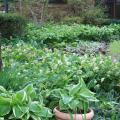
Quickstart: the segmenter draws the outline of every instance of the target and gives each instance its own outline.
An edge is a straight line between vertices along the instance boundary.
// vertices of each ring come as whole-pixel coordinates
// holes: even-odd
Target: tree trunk
[[[20,13],[21,17],[23,13],[22,3],[22,0],[19,0],[19,5]]]
[[[1,43],[1,33],[0,36],[0,72],[2,69],[2,64],[3,66],[2,61],[2,56]]]
[[[8,0],[4,0],[5,11],[7,14],[9,10],[8,5]]]

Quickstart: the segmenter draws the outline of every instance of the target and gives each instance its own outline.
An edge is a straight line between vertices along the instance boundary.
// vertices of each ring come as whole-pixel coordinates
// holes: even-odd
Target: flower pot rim
[[[78,118],[76,119],[79,120],[83,120],[83,116],[87,115],[86,116],[86,119],[89,120],[91,120],[93,118],[94,114],[94,112],[92,108],[90,108],[88,113],[84,114],[72,114],[74,119]],[[54,112],[56,117],[62,119],[60,120],[64,119],[63,120],[65,119],[68,120],[72,119],[70,117],[70,114],[69,113],[65,113],[60,111],[57,109],[59,107],[55,107],[53,111]]]

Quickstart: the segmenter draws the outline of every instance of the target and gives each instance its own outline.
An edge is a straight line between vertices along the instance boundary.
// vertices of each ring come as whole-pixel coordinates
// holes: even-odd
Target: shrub
[[[106,22],[107,15],[105,13],[105,8],[98,4],[99,5],[95,5],[93,1],[94,0],[68,0],[68,4],[70,5],[72,16],[74,16],[74,15],[79,17],[83,19],[83,23],[91,24],[96,25],[101,25]]]
[[[106,20],[104,24],[106,25],[115,24],[120,24],[120,20],[116,19],[110,19]]]
[[[93,6],[93,4],[92,0],[73,0],[75,1],[71,0],[68,0],[68,3],[70,7],[71,11],[73,14],[78,16],[82,15],[83,12],[88,8],[90,7],[88,6]]]
[[[34,27],[36,26],[32,24],[28,24],[28,28],[27,26],[28,31],[26,35],[27,39],[30,40],[34,40],[45,43],[52,43],[57,42],[55,43],[64,42],[62,41],[67,42],[72,42],[81,39],[86,40],[101,41],[106,40],[104,41],[109,41],[114,32],[114,28],[109,27],[105,26],[103,27],[99,27],[87,25],[83,25],[75,24],[70,26],[66,25],[53,25],[45,26],[40,28]]]
[[[120,24],[111,24],[111,25],[107,27],[114,29],[114,35],[120,35]]]
[[[83,23],[83,18],[78,16],[71,16],[69,17],[68,15],[66,18],[65,16],[62,20],[62,23],[65,24],[71,25],[72,24],[77,23],[78,24]]]
[[[91,7],[87,10],[86,11],[83,15],[83,19],[85,24],[101,25],[103,25],[107,20],[107,16],[106,16],[104,11],[106,11],[102,8],[100,7],[102,6],[94,6],[96,7],[93,6]]]
[[[25,18],[22,17],[15,14],[2,14],[1,12],[0,17],[0,32],[2,33],[2,37],[9,38],[12,36],[12,37],[19,36],[23,35],[23,34],[25,31],[26,22]]]
[[[16,72],[14,68],[14,70],[8,68],[4,68],[4,70],[0,71],[0,81],[1,79],[0,85],[5,87],[7,89],[11,89],[11,86],[13,90],[13,86],[17,85],[18,83],[20,86],[20,82],[17,81],[19,81],[17,76],[16,75],[17,70]],[[14,82],[13,83],[13,81],[14,81]],[[16,81],[18,82],[15,82]],[[8,83],[9,83],[9,84],[8,85]]]

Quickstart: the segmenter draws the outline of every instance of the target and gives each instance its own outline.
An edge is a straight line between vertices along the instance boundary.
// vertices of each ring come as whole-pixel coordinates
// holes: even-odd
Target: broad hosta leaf
[[[62,100],[64,104],[66,104],[70,103],[73,99],[73,97],[67,95],[61,94]]]
[[[89,101],[99,101],[94,97],[94,93],[90,91],[90,90],[86,88],[82,88],[80,91],[80,96],[81,96],[88,100]]]
[[[11,108],[10,105],[11,99],[2,97],[0,95],[0,116],[2,116],[6,115],[10,112]]]
[[[22,90],[18,92],[13,95],[12,100],[12,104],[23,104],[23,102],[27,101],[27,95],[25,91],[23,90]]]
[[[0,120],[4,120],[4,118],[2,117],[0,117]]]
[[[74,95],[79,92],[80,88],[81,88],[81,84],[80,83],[76,85],[72,85],[69,89],[69,93],[70,95]]]
[[[62,102],[62,98],[59,102],[60,111],[61,110],[69,110],[69,108],[67,104],[65,105],[63,101]]]
[[[11,106],[3,105],[0,104],[0,116],[2,116],[7,115],[10,111],[11,110],[10,107]]]
[[[0,86],[0,94],[1,92],[4,93],[6,92],[6,89],[2,86]]]
[[[86,88],[85,81],[84,83],[83,79],[80,79],[80,82],[76,85],[72,85],[69,89],[69,94],[71,95],[75,95],[76,93],[80,93],[79,92],[82,87]]]
[[[22,118],[22,120],[29,120],[30,116],[30,113],[29,112],[25,114]]]
[[[40,117],[33,114],[32,113],[31,118],[34,120],[42,120]]]
[[[60,98],[60,97],[61,93],[60,95],[61,91],[60,89],[55,89],[53,90],[52,91],[52,96],[56,98]]]
[[[33,100],[36,96],[36,93],[34,88],[32,84],[30,84],[23,89],[26,91],[27,95],[31,97]]]
[[[81,85],[81,86],[85,88],[86,86],[86,85],[83,79],[81,78],[79,81]]]
[[[28,113],[29,111],[29,107],[24,105],[25,106],[20,106],[21,111],[24,113]]]
[[[20,106],[18,105],[14,106],[13,107],[13,113],[16,119],[17,118],[21,118],[26,114],[24,113],[23,113]]]
[[[33,103],[32,101],[29,105],[29,108],[31,112],[36,113],[40,113],[41,109],[41,106],[39,102],[35,101]]]
[[[68,105],[70,108],[71,109],[75,111],[76,109],[77,107],[78,109],[80,101],[76,100],[72,100]]]
[[[43,107],[42,108],[39,114],[38,115],[38,116],[46,118],[51,117],[53,116],[49,108]]]

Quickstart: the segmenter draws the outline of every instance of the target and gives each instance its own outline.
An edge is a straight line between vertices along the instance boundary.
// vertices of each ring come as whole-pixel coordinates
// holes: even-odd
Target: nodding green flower
[[[21,75],[21,73],[19,72],[16,74]]]
[[[104,82],[105,78],[101,78],[101,83]]]
[[[99,66],[98,68],[97,66],[93,68],[95,72],[96,71],[99,70]]]
[[[100,88],[100,85],[98,84],[97,83],[96,88]]]
[[[103,59],[102,61],[101,59],[99,63],[101,64],[104,63]]]

